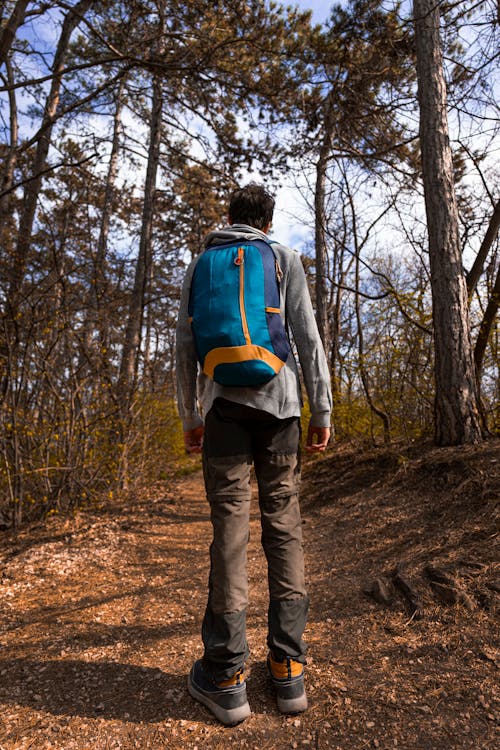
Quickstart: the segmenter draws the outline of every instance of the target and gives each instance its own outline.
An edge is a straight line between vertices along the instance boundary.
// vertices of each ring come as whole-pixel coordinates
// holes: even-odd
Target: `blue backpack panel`
[[[264,241],[256,240],[249,243],[232,243],[209,246],[201,255],[195,267],[190,291],[189,314],[198,357],[204,373],[220,384],[228,386],[256,386],[270,381],[284,365],[290,352],[289,342],[280,314],[279,278],[281,273],[272,248]]]

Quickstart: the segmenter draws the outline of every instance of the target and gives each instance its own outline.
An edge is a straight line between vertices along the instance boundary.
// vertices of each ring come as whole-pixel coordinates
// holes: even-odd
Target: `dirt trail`
[[[242,726],[228,729],[220,726],[186,694],[185,680],[193,659],[201,654],[199,632],[205,600],[210,527],[200,471],[169,486],[156,486],[142,496],[125,498],[99,510],[81,512],[75,519],[51,519],[46,525],[24,530],[16,540],[4,538],[0,543],[0,750],[56,748],[82,750],[149,748],[297,748],[441,750],[459,749],[492,750],[498,746],[498,654],[495,650],[498,620],[498,585],[495,581],[494,517],[499,495],[500,441],[493,441],[477,449],[424,449],[418,454],[376,451],[370,454],[340,453],[311,464],[305,473],[303,509],[306,559],[312,604],[306,637],[310,646],[307,679],[310,710],[299,718],[279,716],[265,675],[266,577],[257,515],[253,515],[249,553],[251,604],[248,613],[248,638],[252,654],[248,666],[248,694],[253,714]],[[396,594],[392,606],[379,605],[361,592],[366,583],[390,571],[396,563],[402,564],[405,576],[414,584],[425,611],[418,620]],[[468,590],[470,606],[440,604],[420,574],[427,561],[446,563]]]

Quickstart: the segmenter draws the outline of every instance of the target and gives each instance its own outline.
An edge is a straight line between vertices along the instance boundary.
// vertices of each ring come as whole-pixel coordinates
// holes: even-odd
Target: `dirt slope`
[[[306,467],[303,492],[305,546],[312,606],[306,636],[310,647],[307,673],[310,710],[299,718],[279,716],[265,676],[266,592],[264,559],[259,547],[259,520],[254,515],[249,553],[252,603],[248,613],[248,637],[252,653],[248,666],[248,696],[254,714],[240,727],[221,728],[185,691],[186,675],[193,659],[201,654],[199,631],[205,598],[210,527],[199,471],[174,485],[157,486],[97,511],[80,513],[75,519],[52,519],[45,525],[25,530],[15,540],[4,534],[0,544],[0,750],[55,748],[101,750],[116,748],[303,748],[442,750],[460,749],[492,750],[498,746],[498,603],[499,597],[497,528],[500,481],[500,441],[472,448],[375,451],[363,454],[338,450]],[[432,581],[422,573],[429,562],[448,577],[446,582]],[[390,603],[377,603],[381,591]]]

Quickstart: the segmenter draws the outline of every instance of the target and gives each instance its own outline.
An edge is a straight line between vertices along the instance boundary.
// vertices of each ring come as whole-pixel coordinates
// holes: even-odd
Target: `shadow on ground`
[[[143,667],[115,662],[87,662],[79,660],[39,661],[24,659],[0,660],[0,704],[14,704],[48,712],[54,715],[115,719],[133,722],[155,723],[170,719],[189,718],[186,714],[186,704],[179,705],[186,692],[186,675],[164,673],[159,669]],[[188,710],[189,715],[194,715],[196,710],[194,704]]]

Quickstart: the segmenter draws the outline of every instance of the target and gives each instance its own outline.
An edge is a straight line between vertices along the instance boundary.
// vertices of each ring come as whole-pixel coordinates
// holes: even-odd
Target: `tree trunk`
[[[324,107],[323,138],[318,157],[316,168],[315,201],[315,264],[316,276],[315,291],[316,317],[319,333],[328,357],[330,345],[329,314],[329,300],[327,271],[328,261],[326,238],[326,213],[325,209],[326,195],[326,173],[331,151],[332,140],[335,122],[333,117],[332,96],[328,94]]]
[[[106,301],[108,278],[106,263],[110,223],[114,205],[114,194],[116,190],[116,177],[118,173],[121,126],[121,116],[123,105],[123,94],[125,83],[125,76],[120,81],[116,97],[116,105],[113,124],[113,135],[104,196],[98,241],[95,255],[93,281],[90,292],[91,298],[91,312],[86,324],[85,344],[87,351],[91,349],[91,341],[94,334],[98,330],[99,340],[99,356],[106,370],[109,359],[109,316]]]
[[[0,35],[0,65],[5,62],[6,58],[16,34],[18,27],[23,23],[29,0],[18,0],[7,23],[4,27]]]
[[[155,190],[160,148],[163,98],[160,78],[156,77],[153,83],[152,109],[150,127],[150,138],[145,186],[141,234],[133,288],[131,298],[120,369],[118,392],[126,410],[129,408],[135,387],[138,365],[147,284],[149,280],[151,260],[151,245]]]
[[[379,418],[382,422],[383,428],[384,442],[387,446],[391,441],[391,425],[390,418],[386,411],[375,404],[371,392],[368,373],[365,364],[364,338],[360,304],[360,257],[361,251],[360,244],[358,240],[358,233],[355,207],[349,186],[346,179],[346,188],[351,212],[352,224],[352,230],[355,252],[355,310],[357,327],[359,371],[364,393],[372,414]]]
[[[484,355],[492,326],[500,304],[500,269],[499,267],[492,293],[490,298],[480,326],[479,332],[474,351],[474,358],[476,369],[479,376],[482,368]]]
[[[488,228],[484,237],[477,255],[471,268],[467,276],[467,288],[470,302],[484,267],[485,262],[489,251],[494,242],[500,226],[500,199],[496,204],[488,225]]]
[[[14,234],[14,220],[12,214],[12,206],[13,196],[11,190],[14,178],[14,174],[17,158],[18,134],[18,117],[15,90],[11,88],[8,93],[9,101],[9,143],[8,150],[1,179],[0,196],[0,261],[4,265],[10,266],[11,260],[9,256],[12,252],[12,238]],[[13,82],[13,76],[10,61],[6,59],[7,79],[10,86]],[[1,256],[6,253],[5,257]]]
[[[424,190],[428,229],[435,343],[435,372],[436,390],[435,413],[435,438],[438,445],[450,445],[479,442],[482,438],[478,406],[477,386],[470,335],[466,286],[459,244],[458,217],[454,186],[451,149],[449,143],[446,101],[446,93],[440,37],[439,4],[434,0],[414,0],[418,89],[420,112],[420,139]]]
[[[26,185],[19,224],[18,240],[15,254],[11,268],[7,311],[12,320],[17,317],[19,302],[19,294],[24,277],[35,216],[37,202],[42,182],[42,173],[48,154],[52,132],[52,124],[58,108],[65,59],[68,49],[71,36],[87,9],[92,4],[92,0],[80,0],[73,9],[68,12],[64,20],[53,63],[53,75],[50,92],[46,104],[42,124],[40,137],[38,142],[31,172],[32,178]]]
[[[6,434],[4,453],[8,472],[13,472],[10,487],[14,526],[19,525],[22,517],[24,487],[22,446],[18,426],[20,422],[20,386],[25,376],[23,369],[27,365],[19,355],[21,322],[20,318],[22,291],[35,215],[37,202],[42,180],[42,175],[49,149],[53,122],[57,111],[65,59],[68,49],[71,35],[81,19],[81,15],[91,5],[91,0],[82,0],[68,12],[64,20],[53,63],[53,77],[43,116],[43,128],[36,148],[31,171],[32,179],[27,182],[20,214],[17,244],[12,250],[6,272],[7,277],[5,286],[7,290],[1,331],[0,352],[4,367],[1,376],[2,420],[6,426],[6,416],[11,427]],[[8,182],[13,180],[8,171],[15,167],[16,153],[10,153],[10,163],[4,176]],[[16,136],[14,124],[11,119],[11,142]],[[13,110],[13,101],[11,97],[11,118]],[[8,47],[8,42],[2,36],[2,40]],[[8,205],[2,202],[2,211]]]

